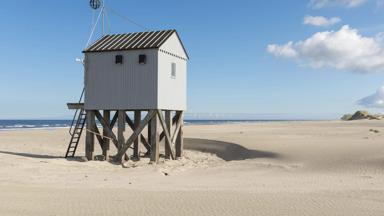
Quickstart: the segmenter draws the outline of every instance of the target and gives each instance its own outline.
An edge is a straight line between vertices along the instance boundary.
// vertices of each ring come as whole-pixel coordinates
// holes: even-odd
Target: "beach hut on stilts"
[[[159,162],[160,152],[160,143],[164,140],[164,158],[169,159],[175,159],[183,156],[183,114],[186,109],[187,91],[187,67],[188,55],[176,30],[162,30],[120,34],[105,35],[87,47],[84,51],[84,90],[79,103],[68,103],[68,108],[77,110],[74,119],[70,132],[71,138],[65,157],[74,157],[81,135],[85,133],[85,155],[88,160],[95,160],[95,143],[99,142],[104,160],[109,160],[111,144],[117,149],[113,159],[120,163],[130,159],[138,159],[142,156],[150,156],[150,161],[155,163]],[[125,137],[124,133],[128,127],[131,132],[129,136]],[[117,127],[116,135],[113,129]],[[144,148],[144,152],[139,151]]]

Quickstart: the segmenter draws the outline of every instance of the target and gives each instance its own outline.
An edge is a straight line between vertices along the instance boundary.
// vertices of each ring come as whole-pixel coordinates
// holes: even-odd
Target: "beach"
[[[56,129],[31,129],[0,131],[0,215],[166,215],[384,215],[384,121],[299,121],[244,123],[201,125],[186,125],[184,129],[185,157],[175,161],[162,161],[157,165],[150,165],[145,157],[139,162],[128,162],[124,167],[105,161],[95,161],[85,162],[84,157],[84,140],[81,141],[76,158],[66,160],[64,156],[70,137],[66,128]],[[101,153],[101,149],[96,145],[96,155]]]

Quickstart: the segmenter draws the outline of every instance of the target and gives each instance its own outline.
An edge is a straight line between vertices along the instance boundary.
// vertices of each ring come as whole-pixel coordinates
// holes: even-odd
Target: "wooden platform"
[[[84,103],[67,103],[68,109],[72,110],[83,109],[84,109]]]

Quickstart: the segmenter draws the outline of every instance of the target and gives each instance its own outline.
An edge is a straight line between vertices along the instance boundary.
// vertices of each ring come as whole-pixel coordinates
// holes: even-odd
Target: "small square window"
[[[123,56],[121,55],[116,55],[115,58],[115,64],[123,64]]]
[[[176,78],[176,63],[172,63],[171,68],[171,78]]]
[[[146,64],[147,59],[146,55],[142,54],[143,55],[139,55],[139,64],[143,65]]]

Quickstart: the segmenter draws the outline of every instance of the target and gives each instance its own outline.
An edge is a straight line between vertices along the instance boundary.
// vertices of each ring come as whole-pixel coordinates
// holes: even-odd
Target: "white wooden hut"
[[[84,104],[69,104],[69,107],[79,109],[78,117],[72,133],[72,138],[66,156],[73,156],[76,150],[81,132],[86,121],[86,155],[89,160],[94,159],[94,136],[98,139],[103,151],[105,158],[109,157],[108,153],[110,140],[114,143],[118,150],[116,157],[119,161],[129,158],[127,151],[133,143],[133,158],[140,158],[139,143],[143,143],[152,161],[158,162],[159,156],[159,143],[163,138],[165,142],[165,158],[174,158],[182,156],[182,131],[183,113],[186,109],[187,97],[187,62],[189,58],[176,30],[157,31],[107,35],[96,41],[83,51],[85,56],[84,61],[85,71],[84,84],[85,88]],[[132,135],[126,140],[123,135],[126,122],[133,130]],[[99,132],[95,122],[95,116],[103,126],[103,133]],[[118,133],[117,137],[112,131],[113,125],[118,122]],[[158,133],[157,128],[158,118],[163,129],[163,133]],[[148,125],[148,136],[143,136],[142,131]],[[127,112],[134,112],[134,119],[132,122]],[[141,113],[147,113],[143,119]],[[111,112],[115,113],[111,120]],[[76,131],[81,131],[77,136]]]
[[[146,32],[136,33],[109,35],[105,36],[83,51],[85,54],[85,109],[106,110],[118,110],[122,109],[129,110],[165,109],[170,110],[186,110],[187,62],[188,56],[178,35],[175,30],[169,30],[167,31]]]

